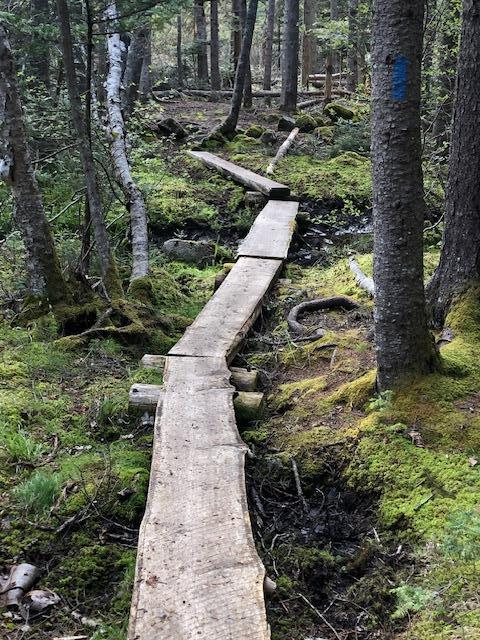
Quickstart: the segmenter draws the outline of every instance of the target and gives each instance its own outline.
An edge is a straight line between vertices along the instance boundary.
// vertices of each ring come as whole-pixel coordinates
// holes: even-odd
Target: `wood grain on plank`
[[[244,459],[247,448],[240,438],[236,427],[233,406],[233,389],[228,382],[230,373],[223,358],[167,358],[163,408],[157,412],[150,484],[145,515],[141,527],[129,635],[129,640],[191,640],[198,637],[208,640],[267,640],[270,636],[266,618],[263,591],[264,568],[257,554],[252,536],[245,488]]]
[[[169,352],[169,356],[223,357],[230,361],[260,312],[262,301],[282,266],[281,260],[260,259],[241,257],[235,264],[224,281],[194,321],[186,330],[182,338]]]
[[[237,252],[239,256],[246,256],[258,258],[286,259],[295,225],[295,220],[298,210],[299,202],[270,200],[257,217],[247,236],[241,243]]]
[[[208,167],[215,169],[224,175],[241,184],[256,191],[259,191],[271,198],[288,198],[290,194],[290,188],[287,186],[264,177],[230,162],[209,152],[189,151],[189,155],[199,160]]]

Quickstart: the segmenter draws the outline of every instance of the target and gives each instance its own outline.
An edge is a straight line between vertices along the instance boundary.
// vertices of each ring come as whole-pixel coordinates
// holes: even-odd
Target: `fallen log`
[[[287,138],[279,148],[276,155],[269,164],[266,171],[266,175],[270,175],[274,173],[275,167],[280,160],[286,155],[295,138],[300,131],[299,127],[295,127],[290,133]]]
[[[137,384],[132,385],[129,395],[129,407],[135,411],[154,413],[162,408],[165,395],[165,391],[163,385]],[[239,391],[235,393],[233,402],[236,416],[238,422],[243,424],[260,418],[264,408],[264,394],[261,392],[247,391]]]
[[[309,82],[316,81],[325,80],[327,76],[325,76],[327,75],[323,73],[321,74],[311,74],[307,77]],[[340,73],[332,73],[331,76],[332,80],[340,79],[342,78],[342,74]]]
[[[314,98],[308,100],[297,103],[297,110],[305,109],[311,107],[322,104],[323,100],[323,99],[318,98]]]
[[[349,311],[361,307],[358,303],[351,299],[343,296],[334,296],[334,297],[310,300],[301,303],[292,308],[287,317],[287,323],[290,330],[295,333],[302,335],[309,340],[317,340],[323,338],[326,332],[323,328],[318,328],[312,332],[311,328],[307,327],[298,321],[298,317],[304,313],[329,309],[341,309]]]
[[[359,287],[367,291],[370,296],[374,297],[375,293],[375,288],[373,279],[365,274],[358,263],[355,259],[350,257],[349,260],[349,264],[351,271],[355,274],[357,283]]]

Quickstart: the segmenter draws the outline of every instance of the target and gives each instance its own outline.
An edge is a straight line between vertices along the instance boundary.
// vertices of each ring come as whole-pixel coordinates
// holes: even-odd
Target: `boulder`
[[[259,139],[265,131],[265,128],[259,125],[252,125],[246,129],[245,134],[247,136],[253,138]]]
[[[214,247],[211,243],[204,241],[185,240],[177,238],[173,238],[164,242],[162,246],[163,252],[171,259],[201,266],[204,265],[213,258],[215,252]]]
[[[317,123],[314,117],[308,114],[302,114],[296,117],[295,126],[299,128],[301,132],[308,133],[312,131],[317,127]]]
[[[271,145],[276,144],[278,140],[278,136],[275,132],[270,130],[266,130],[262,135],[260,139],[261,143],[267,145]]]
[[[295,121],[292,117],[286,116],[282,116],[278,121],[278,131],[285,131],[289,132],[293,130],[296,126]]]
[[[339,119],[350,120],[354,119],[355,115],[355,111],[345,105],[335,102],[333,102],[326,105],[324,109],[324,114],[330,118],[334,121]]]
[[[181,139],[185,138],[188,134],[184,127],[173,118],[169,117],[157,122],[149,126],[157,135],[164,136],[173,136],[177,139]]]

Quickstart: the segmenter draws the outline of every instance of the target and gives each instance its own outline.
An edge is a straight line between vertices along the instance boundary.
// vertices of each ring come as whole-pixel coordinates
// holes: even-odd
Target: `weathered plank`
[[[282,266],[281,260],[260,259],[241,257],[235,264],[225,280],[194,321],[186,330],[182,338],[169,352],[169,356],[223,357],[230,361],[260,312],[262,301]]]
[[[273,199],[277,199],[288,198],[290,194],[290,188],[287,186],[264,177],[244,168],[240,167],[209,152],[189,151],[189,155],[199,160],[208,167],[215,169],[225,176],[249,188],[262,193]]]
[[[299,202],[270,200],[257,217],[247,236],[241,243],[237,252],[239,256],[247,256],[255,258],[286,259],[295,225],[295,220],[298,210]]]
[[[256,552],[251,531],[245,488],[244,459],[247,448],[240,438],[236,427],[233,406],[233,389],[229,383],[229,371],[223,358],[185,358],[168,358],[165,379],[165,392],[162,411],[157,413],[150,483],[146,511],[141,527],[129,633],[129,640],[191,640],[195,638],[215,640],[267,640],[270,636],[266,619],[263,592],[264,569]]]

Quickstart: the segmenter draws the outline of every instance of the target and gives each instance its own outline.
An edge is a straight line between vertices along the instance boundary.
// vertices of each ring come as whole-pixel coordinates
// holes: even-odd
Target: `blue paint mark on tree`
[[[395,58],[393,65],[392,82],[392,99],[396,101],[405,101],[407,96],[407,92],[409,68],[411,63],[409,59],[401,55],[400,55]]]

